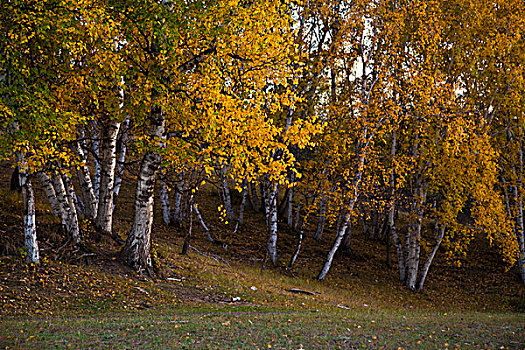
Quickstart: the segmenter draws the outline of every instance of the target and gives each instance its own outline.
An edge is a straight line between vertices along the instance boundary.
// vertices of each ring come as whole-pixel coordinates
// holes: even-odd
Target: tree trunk
[[[99,158],[100,160],[99,144],[99,140],[97,132],[97,123],[98,122],[94,121],[92,122],[93,128],[93,140],[94,138],[93,145],[94,158],[95,168],[94,181],[93,183],[95,194],[98,202],[99,198],[99,194],[101,177],[101,172]]]
[[[350,225],[348,225],[347,228],[346,232],[344,234],[344,239],[342,243],[343,245],[343,253],[347,256],[351,257],[353,254],[351,246],[351,241],[352,233]]]
[[[200,223],[204,230],[207,237],[211,242],[215,242],[215,240],[211,235],[210,231],[205,222],[198,208],[197,204],[194,203],[192,207],[195,212]]]
[[[68,198],[69,196],[68,194],[62,178],[59,173],[60,169],[56,169],[51,177],[57,200],[61,208],[61,221],[64,228],[68,235],[73,238],[76,243],[79,238],[79,232],[78,221],[76,217],[76,211],[72,210],[75,203],[70,203]]]
[[[46,174],[44,172],[40,172],[39,175],[41,181],[45,192],[53,212],[54,216],[60,219],[62,218],[62,209],[57,200],[57,199],[51,178]]]
[[[22,179],[22,175],[21,177],[22,191],[25,209],[24,216],[24,228],[25,248],[27,253],[26,260],[28,263],[39,264],[39,251],[37,238],[35,214],[35,199],[31,181],[28,179]]]
[[[193,202],[193,193],[190,193],[188,197],[188,202],[186,206],[188,208],[187,219],[187,229],[183,245],[181,254],[186,255],[188,251],[190,244],[191,236],[192,232],[193,216],[193,212],[192,208],[194,207]]]
[[[239,228],[243,223],[244,211],[245,208],[248,195],[248,183],[246,179],[244,179],[242,185],[242,192],[241,194],[242,198],[239,209],[239,214],[235,228],[233,232],[233,234],[237,233],[237,232]]]
[[[331,266],[334,256],[338,249],[342,241],[348,225],[351,217],[351,212],[353,209],[353,204],[351,204],[352,209],[347,209],[340,229],[337,234],[334,242],[330,251],[329,252],[324,265],[322,269],[317,278],[319,280],[324,280]]]
[[[98,200],[93,185],[89,168],[87,164],[87,158],[83,149],[80,142],[76,142],[76,149],[79,156],[83,163],[77,171],[78,175],[79,183],[84,200],[85,204],[85,213],[88,218],[92,220],[96,219],[98,204]]]
[[[257,212],[260,212],[261,208],[260,201],[257,192],[257,184],[253,182],[249,182],[250,196],[250,202],[253,210]]]
[[[226,212],[226,213],[228,219],[233,220],[234,216],[232,207],[230,189],[228,183],[226,170],[226,166],[222,166],[222,175],[221,192]]]
[[[291,269],[295,263],[298,256],[300,252],[302,246],[303,236],[303,229],[302,226],[299,230],[297,240],[296,248],[293,255],[292,256],[288,265],[288,268]]]
[[[181,211],[183,195],[184,187],[184,178],[183,180],[184,173],[180,173],[180,179],[177,183],[177,189],[175,195],[174,206],[173,217],[173,221],[172,221],[177,227],[181,227]]]
[[[325,195],[322,195],[320,200],[319,213],[319,218],[317,227],[313,238],[318,241],[322,240],[322,236],[326,219],[325,210],[326,210],[325,205],[326,207],[325,200]]]
[[[412,290],[416,290],[416,285],[419,267],[420,255],[420,248],[421,230],[423,215],[423,209],[426,199],[426,192],[423,188],[423,184],[419,184],[416,193],[417,197],[413,199],[413,203],[411,213],[411,219],[408,226],[408,230],[405,242],[405,250],[406,258],[405,262],[406,272],[406,278],[405,285]]]
[[[421,271],[420,278],[417,288],[418,290],[422,290],[424,285],[425,281],[427,275],[432,262],[443,240],[446,227],[446,225],[442,224],[437,231],[436,241]]]
[[[357,169],[354,178],[352,186],[353,193],[351,194],[351,198],[347,208],[346,207],[341,227],[337,233],[336,238],[329,253],[321,271],[318,276],[318,280],[324,280],[331,266],[334,256],[338,249],[346,231],[351,218],[351,215],[359,196],[359,188],[362,177],[364,165],[366,154],[366,149],[363,149],[363,153],[359,155],[357,163]]]
[[[78,214],[76,209],[75,200],[76,195],[75,194],[73,186],[67,174],[63,172],[61,174],[64,185],[65,191],[67,198],[67,202],[69,203],[70,211],[70,224],[72,229],[71,231],[71,235],[75,244],[80,245],[81,243],[80,230],[78,220]]]
[[[166,225],[170,225],[171,221],[171,217],[170,216],[171,210],[169,200],[169,192],[166,184],[161,178],[160,183],[160,191],[159,195],[161,203],[162,214],[163,220]]]
[[[110,120],[104,128],[102,133],[103,137],[101,144],[102,161],[100,186],[99,193],[99,200],[95,226],[101,232],[111,234],[112,230],[113,199],[115,179],[116,158],[116,150],[117,138],[120,127],[120,123]]]
[[[278,186],[277,182],[273,184],[269,184],[268,189],[265,194],[265,206],[267,229],[268,238],[267,249],[269,258],[273,265],[276,265],[278,261],[277,246],[277,204]]]
[[[25,166],[25,162],[24,155],[20,152],[16,152],[17,161],[19,165],[18,180],[21,187],[24,205],[24,214],[23,218],[24,228],[24,246],[26,250],[26,263],[39,264],[39,252],[36,229],[35,208],[35,200],[33,188],[30,180],[27,175],[27,170]]]
[[[150,252],[151,240],[151,229],[153,221],[154,188],[156,172],[158,171],[161,160],[159,153],[154,151],[150,151],[144,155],[139,172],[134,204],[134,222],[123,249],[122,255],[126,263],[136,270],[139,273],[147,272],[152,275],[152,264]],[[159,139],[165,137],[165,115],[157,106],[152,112],[152,137]]]
[[[113,192],[113,212],[115,209],[117,200],[122,182],[122,178],[124,170],[124,163],[126,158],[127,150],[127,141],[128,137],[130,120],[129,115],[123,123],[123,128],[122,132],[121,137],[118,144],[119,146],[120,152],[115,178],[115,182]]]

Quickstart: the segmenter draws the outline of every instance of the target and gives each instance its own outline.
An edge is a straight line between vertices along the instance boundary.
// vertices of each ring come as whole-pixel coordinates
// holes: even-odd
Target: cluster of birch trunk
[[[83,247],[80,218],[88,218],[96,231],[122,241],[122,260],[140,273],[154,274],[151,253],[154,207],[159,204],[164,224],[185,229],[183,252],[189,251],[194,216],[210,241],[216,242],[205,215],[220,215],[200,210],[197,193],[204,181],[218,188],[221,212],[237,235],[243,228],[246,209],[259,214],[266,226],[264,264],[282,264],[284,251],[290,252],[287,268],[294,268],[306,244],[332,243],[319,267],[318,280],[325,279],[340,249],[352,256],[352,232],[384,241],[387,263],[392,264],[391,250],[395,253],[400,281],[412,290],[422,289],[435,257],[441,250],[451,258],[462,258],[474,236],[488,236],[509,264],[516,263],[525,282],[525,250],[523,208],[523,119],[525,108],[523,104],[525,43],[511,34],[505,42],[499,18],[509,18],[511,30],[525,29],[519,15],[525,13],[523,3],[495,1],[496,9],[486,9],[487,3],[458,1],[448,3],[415,1],[410,5],[399,2],[335,1],[313,1],[290,6],[282,22],[290,25],[291,46],[266,55],[274,57],[255,64],[257,51],[218,54],[221,33],[210,32],[205,46],[173,63],[164,54],[173,43],[164,24],[153,23],[163,35],[151,34],[152,42],[130,44],[138,30],[130,30],[129,38],[108,48],[120,61],[148,44],[146,54],[136,54],[131,77],[118,74],[106,94],[113,94],[114,105],[76,125],[75,137],[56,144],[67,151],[70,158],[52,159],[36,170],[26,164],[31,152],[18,148],[14,156],[24,200],[24,231],[28,262],[39,263],[33,180],[39,179],[55,216],[74,246]],[[124,178],[134,190],[133,223],[124,241],[114,233],[113,217]],[[295,233],[295,247],[282,247],[278,234],[284,225]],[[253,145],[249,138],[268,125],[279,125],[261,143]],[[479,9],[494,26],[488,29],[468,17]],[[237,209],[232,204],[232,191],[240,191],[241,203]],[[283,49],[298,52],[292,59],[280,60]],[[134,113],[131,101],[148,106],[139,113]],[[7,124],[14,134],[22,125],[15,120]],[[147,82],[148,94],[139,95],[140,81]],[[160,13],[169,15],[173,8],[158,4]],[[251,125],[250,132],[241,135],[234,130]],[[248,109],[253,110],[250,118],[236,119]],[[276,97],[281,98],[278,108],[268,107]],[[255,72],[262,75],[251,81],[244,76]],[[249,35],[232,31],[237,41]],[[207,116],[194,122],[190,115]],[[237,143],[230,140],[249,135]],[[500,51],[484,49],[489,44]],[[244,83],[258,87],[250,91]],[[264,35],[254,29],[258,40]]]

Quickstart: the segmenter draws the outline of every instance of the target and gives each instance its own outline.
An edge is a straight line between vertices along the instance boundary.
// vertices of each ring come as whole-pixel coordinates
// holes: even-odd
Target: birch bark
[[[110,120],[104,128],[102,133],[103,137],[101,141],[101,150],[102,156],[101,173],[99,193],[99,201],[95,223],[95,227],[101,232],[110,234],[112,232],[113,206],[113,198],[115,181],[116,153],[117,138],[121,123],[111,120]]]
[[[152,267],[152,262],[150,253],[151,241],[151,229],[153,221],[154,186],[156,174],[159,168],[161,159],[159,153],[155,151],[150,151],[144,155],[140,168],[135,196],[134,207],[134,222],[121,254],[127,264],[134,268],[137,272],[153,274]],[[159,107],[153,109],[151,118],[152,122],[151,136],[158,139],[165,138],[165,116]]]

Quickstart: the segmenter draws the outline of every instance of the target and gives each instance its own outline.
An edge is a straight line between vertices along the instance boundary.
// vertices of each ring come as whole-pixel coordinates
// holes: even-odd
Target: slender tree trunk
[[[91,178],[90,170],[87,164],[87,158],[83,149],[80,142],[76,142],[76,150],[79,156],[83,163],[78,170],[78,174],[79,184],[81,188],[82,195],[84,199],[85,203],[85,213],[88,218],[92,220],[96,219],[98,205],[98,201],[93,184]]]
[[[322,239],[322,236],[324,229],[326,218],[325,212],[326,210],[326,206],[325,202],[326,198],[325,195],[322,195],[320,200],[319,213],[319,218],[317,228],[313,238],[318,241]]]
[[[328,255],[322,269],[317,278],[319,280],[324,280],[331,267],[335,253],[336,253],[342,241],[348,225],[351,217],[351,212],[353,209],[353,199],[350,205],[352,208],[347,209],[345,213],[342,225],[336,236],[336,238]]]
[[[57,200],[57,199],[51,178],[43,172],[39,172],[39,176],[45,192],[53,212],[54,216],[60,219],[62,218],[62,209]]]
[[[288,194],[287,207],[287,225],[290,227],[294,226],[293,225],[293,206],[294,188],[290,186]],[[292,184],[295,180],[295,175],[293,172],[290,176],[290,181]]]
[[[294,230],[297,230],[299,226],[298,224],[300,220],[301,215],[300,215],[302,203],[300,201],[296,209],[296,215],[293,227],[294,227]]]
[[[61,172],[62,179],[64,184],[65,191],[70,209],[70,217],[71,235],[75,244],[80,245],[81,243],[80,231],[78,219],[78,214],[76,209],[75,200],[76,195],[72,184],[67,174]]]
[[[274,184],[268,184],[268,189],[265,194],[265,202],[266,220],[267,226],[268,240],[267,247],[268,255],[272,264],[276,265],[278,261],[277,246],[277,206],[278,184],[276,181]]]
[[[345,212],[340,230],[338,231],[334,242],[321,271],[318,276],[318,280],[324,280],[330,268],[333,261],[334,256],[338,249],[342,241],[350,221],[352,212],[358,199],[359,193],[359,188],[362,177],[366,154],[364,149],[363,153],[359,156],[357,164],[357,168],[356,173],[354,177],[354,181],[352,185],[353,193],[347,208],[346,207]]]
[[[192,232],[193,216],[193,212],[192,208],[194,207],[193,204],[193,195],[191,192],[188,197],[188,202],[186,206],[188,208],[187,221],[187,229],[183,245],[181,254],[186,255],[188,251],[190,244],[191,236]]]
[[[115,210],[116,204],[120,189],[122,181],[124,170],[124,163],[126,158],[127,152],[127,142],[130,124],[130,120],[129,115],[123,123],[123,128],[120,139],[118,144],[120,151],[116,173],[115,178],[115,182],[113,192],[113,211]]]
[[[292,256],[288,265],[288,268],[291,269],[295,263],[298,256],[300,252],[302,246],[303,238],[303,228],[301,227],[298,232],[298,234],[296,248],[293,255]]]
[[[101,176],[101,172],[99,158],[100,160],[99,140],[98,136],[97,131],[98,126],[96,121],[92,121],[93,129],[93,140],[94,138],[93,145],[94,158],[95,168],[94,180],[93,184],[96,197],[97,201],[99,200],[99,195]]]
[[[169,192],[166,184],[161,178],[160,183],[160,191],[159,195],[161,203],[162,212],[163,220],[166,225],[170,225],[171,221],[171,217],[170,216],[171,210],[169,200]]]
[[[61,208],[61,215],[62,213],[61,221],[64,228],[68,235],[76,242],[78,241],[79,237],[79,232],[78,221],[76,217],[76,211],[72,210],[74,203],[70,203],[68,198],[69,196],[60,173],[60,169],[56,169],[51,178],[53,182],[53,185],[55,192],[57,200]]]
[[[523,157],[524,150],[523,149],[523,139],[520,134],[519,143],[519,149],[518,154],[519,168],[517,173],[518,177],[518,186],[516,186],[515,197],[517,204],[517,212],[518,210],[516,235],[518,246],[518,263],[521,279],[525,284],[525,239],[524,235],[525,229],[524,223],[523,200],[523,182],[522,184],[524,162]],[[519,187],[519,190],[516,188]]]
[[[134,222],[123,249],[122,255],[127,264],[140,273],[147,272],[152,275],[152,264],[150,252],[151,242],[151,229],[153,221],[154,187],[156,174],[159,168],[161,160],[159,153],[154,151],[150,151],[144,155],[139,172],[134,204]],[[165,137],[165,115],[158,106],[152,109],[152,127],[151,137],[159,139]]]
[[[246,179],[243,181],[242,188],[242,198],[241,203],[239,209],[239,214],[235,228],[233,232],[235,234],[243,223],[244,211],[248,195],[248,183]]]
[[[184,173],[182,173],[181,172],[179,181],[177,183],[177,189],[175,195],[174,206],[173,217],[173,221],[172,221],[177,227],[181,227],[181,212],[182,202],[184,187],[184,178],[183,180]]]
[[[226,212],[226,214],[228,219],[233,220],[234,216],[232,206],[230,190],[228,183],[227,177],[226,166],[222,166],[222,175],[221,192]]]
[[[446,227],[446,225],[442,223],[437,231],[436,241],[421,271],[420,278],[417,288],[418,290],[422,290],[430,267],[433,260],[443,240]]]
[[[209,241],[214,242],[215,242],[215,240],[211,235],[210,231],[205,222],[198,208],[198,206],[195,202],[193,205],[193,210],[194,210],[201,225],[204,230],[207,237]]]
[[[255,182],[251,182],[249,183],[250,193],[250,202],[253,210],[257,212],[260,212],[261,208],[260,201],[257,192],[257,185]]]
[[[120,123],[110,120],[102,132],[103,137],[101,145],[102,161],[101,178],[100,183],[98,208],[95,222],[95,226],[99,231],[110,234],[112,231],[113,197],[114,191],[116,162],[117,158],[116,153],[117,138],[120,127]]]
[[[350,225],[348,225],[345,233],[343,233],[344,237],[342,244],[343,244],[343,253],[347,256],[352,256],[353,254],[351,246],[351,241],[352,233]]]

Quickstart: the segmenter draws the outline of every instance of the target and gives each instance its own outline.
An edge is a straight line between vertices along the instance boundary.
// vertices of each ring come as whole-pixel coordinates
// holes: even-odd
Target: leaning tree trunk
[[[43,172],[39,172],[39,176],[43,186],[44,191],[47,197],[53,212],[54,216],[60,219],[62,218],[62,209],[58,202],[51,178]]]
[[[354,176],[354,180],[352,186],[353,193],[351,195],[350,201],[345,211],[340,229],[337,233],[336,238],[329,253],[321,271],[318,276],[318,280],[324,280],[330,268],[333,261],[334,256],[338,249],[343,239],[351,218],[351,215],[359,196],[359,189],[362,178],[364,163],[366,154],[364,149],[363,152],[358,158],[356,174]]]
[[[63,179],[60,173],[61,169],[56,169],[52,175],[52,179],[54,188],[56,195],[57,200],[61,208],[61,212],[62,216],[61,220],[64,227],[69,236],[75,241],[75,243],[80,242],[80,233],[79,229],[78,220],[74,206],[74,202],[70,202],[69,199],[68,189],[66,189]]]
[[[91,178],[90,170],[87,164],[87,158],[80,142],[76,142],[76,148],[77,152],[83,163],[78,170],[78,175],[79,183],[84,200],[85,208],[85,212],[86,216],[92,220],[95,220],[97,215],[98,201],[93,184]]]
[[[420,276],[420,280],[418,281],[417,288],[418,290],[422,290],[430,267],[435,256],[441,244],[444,237],[446,226],[445,224],[441,224],[440,228],[436,223],[436,230],[437,234],[436,236],[436,240],[432,249],[421,271]]]
[[[66,192],[67,200],[69,204],[70,208],[70,216],[72,231],[72,237],[76,245],[80,245],[81,243],[80,231],[78,219],[78,214],[75,202],[75,197],[76,197],[73,186],[67,174],[61,173]]]
[[[104,233],[111,233],[112,231],[113,201],[115,178],[116,159],[117,161],[116,152],[117,138],[120,127],[120,123],[113,120],[110,120],[104,128],[102,133],[103,137],[100,145],[102,157],[100,186],[99,191],[99,200],[97,213],[96,217],[95,226],[98,230]]]
[[[121,254],[126,263],[140,273],[147,272],[152,275],[152,264],[150,252],[151,240],[151,229],[153,221],[154,186],[156,173],[160,167],[161,158],[158,152],[154,151],[150,151],[144,155],[139,172],[134,204],[134,221],[133,225]],[[165,137],[165,116],[161,109],[157,107],[152,112],[152,137],[158,139]]]

